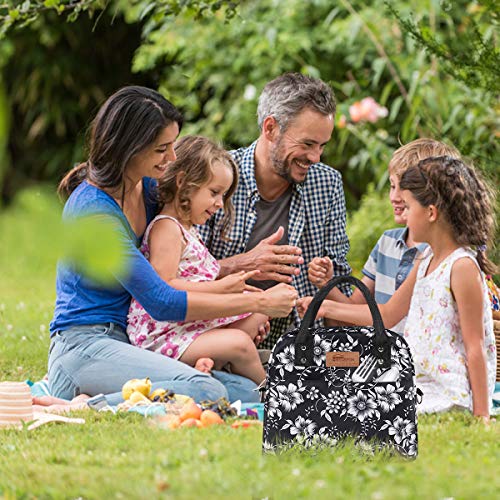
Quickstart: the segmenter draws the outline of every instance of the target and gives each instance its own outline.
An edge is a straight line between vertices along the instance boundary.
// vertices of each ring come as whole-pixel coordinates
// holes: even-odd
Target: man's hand
[[[302,251],[299,247],[288,245],[279,245],[275,244],[283,238],[284,229],[281,225],[278,230],[270,236],[262,240],[258,245],[248,252],[242,255],[250,263],[249,267],[253,269],[258,269],[261,271],[259,275],[254,277],[255,280],[271,280],[284,283],[291,283],[292,279],[291,275],[298,275],[300,270],[293,266],[303,264],[304,260],[301,256]]]
[[[317,287],[321,288],[326,285],[329,280],[333,277],[333,263],[329,257],[315,257],[310,263],[308,269],[308,278],[311,283]]]

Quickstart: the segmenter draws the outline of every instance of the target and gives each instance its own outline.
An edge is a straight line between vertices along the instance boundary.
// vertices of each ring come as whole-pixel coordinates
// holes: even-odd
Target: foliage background
[[[266,82],[285,71],[300,71],[327,80],[337,92],[338,116],[348,116],[349,105],[369,95],[389,110],[388,117],[375,123],[351,123],[337,129],[325,152],[324,161],[342,172],[349,211],[349,229],[353,250],[349,257],[358,271],[382,229],[392,226],[388,204],[384,200],[387,194],[387,164],[394,149],[420,136],[430,136],[452,143],[486,173],[492,183],[498,187],[499,127],[498,77],[498,13],[493,1],[397,0],[391,2],[352,0],[260,0],[236,2],[217,0],[142,0],[76,1],[54,0],[0,3],[5,35],[0,41],[0,180],[2,204],[9,203],[17,191],[33,183],[47,182],[54,186],[65,170],[83,158],[84,132],[102,99],[122,85],[133,83],[156,87],[184,111],[187,123],[184,132],[204,134],[222,140],[229,148],[248,144],[257,137],[256,110],[258,95]]]

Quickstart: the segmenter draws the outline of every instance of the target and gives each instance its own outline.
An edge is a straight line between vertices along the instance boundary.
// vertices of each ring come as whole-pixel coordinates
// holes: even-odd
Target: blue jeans
[[[225,397],[232,401],[240,399],[244,402],[257,402],[259,398],[255,384],[247,378],[232,374],[214,371],[212,376],[201,372],[181,362],[151,351],[144,350],[131,345],[127,336],[122,328],[112,323],[76,326],[57,333],[52,337],[49,351],[48,372],[50,394],[68,400],[82,393],[92,396],[103,393],[110,405],[115,405],[122,401],[121,388],[126,381],[133,378],[150,378],[153,383],[153,389],[164,388],[172,390],[176,393],[189,395],[197,401],[206,399],[215,400],[221,397]]]

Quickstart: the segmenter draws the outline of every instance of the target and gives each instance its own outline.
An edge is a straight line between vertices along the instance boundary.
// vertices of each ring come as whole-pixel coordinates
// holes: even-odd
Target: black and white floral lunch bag
[[[417,454],[417,419],[416,414],[417,392],[414,381],[414,368],[410,350],[404,338],[397,334],[385,329],[379,310],[369,291],[362,282],[352,277],[338,277],[333,279],[316,294],[308,309],[300,327],[282,336],[274,347],[269,363],[264,393],[264,414],[263,448],[265,452],[280,451],[299,445],[309,448],[335,445],[342,437],[355,436],[357,441],[392,447],[405,456],[415,458]],[[346,282],[356,286],[361,290],[370,308],[374,326],[360,327],[341,326],[314,329],[312,326],[320,306],[332,288]]]

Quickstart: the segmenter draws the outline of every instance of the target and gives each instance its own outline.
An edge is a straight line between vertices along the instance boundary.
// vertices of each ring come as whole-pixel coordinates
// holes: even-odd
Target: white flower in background
[[[251,84],[247,84],[245,87],[243,96],[244,100],[249,101],[253,100],[255,98],[257,91],[255,86]]]

